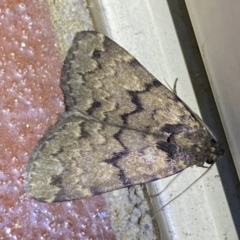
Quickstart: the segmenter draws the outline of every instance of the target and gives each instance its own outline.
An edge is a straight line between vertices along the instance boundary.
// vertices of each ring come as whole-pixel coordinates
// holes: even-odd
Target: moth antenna
[[[177,177],[181,175],[183,172],[183,171],[180,172],[175,176],[174,177],[160,192],[156,194],[150,196],[152,197],[156,197],[160,195],[171,185],[173,181],[175,181]]]
[[[184,190],[179,194],[172,199],[161,207],[154,215],[152,218],[153,219],[157,216],[159,212],[163,210],[163,208],[164,208],[172,202],[178,198],[184,193],[188,190],[201,178],[208,173],[213,166],[213,163],[202,175],[195,180]],[[173,181],[175,179],[174,177]],[[169,185],[168,183],[167,187]]]
[[[177,88],[176,90],[177,86],[178,78],[176,78],[173,86],[173,87],[169,85],[171,84],[167,84],[169,83],[164,79],[165,82],[169,89],[176,95],[177,95]]]

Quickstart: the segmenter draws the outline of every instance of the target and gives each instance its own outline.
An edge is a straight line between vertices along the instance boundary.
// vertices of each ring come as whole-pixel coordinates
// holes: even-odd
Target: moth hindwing
[[[50,202],[71,200],[88,197],[116,189],[163,178],[176,173],[192,165],[201,165],[206,161],[212,163],[222,154],[222,150],[206,129],[193,115],[177,96],[169,90],[143,67],[138,61],[119,45],[103,35],[96,32],[85,31],[76,34],[63,65],[61,79],[61,87],[65,96],[66,112],[61,115],[57,123],[47,131],[32,152],[26,171],[26,190],[30,196],[40,201]]]

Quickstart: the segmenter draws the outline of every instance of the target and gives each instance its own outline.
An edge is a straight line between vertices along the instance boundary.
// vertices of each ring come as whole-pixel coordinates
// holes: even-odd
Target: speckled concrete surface
[[[148,194],[145,185],[137,185],[132,187],[122,189],[107,193],[105,195],[106,200],[109,207],[110,216],[112,223],[113,228],[117,239],[140,240],[160,240],[160,233],[158,229],[157,224],[152,218],[151,205]]]
[[[51,24],[49,7],[46,0],[31,0],[13,1],[1,0],[0,5],[0,37],[1,41],[0,70],[0,108],[0,127],[1,131],[0,140],[0,224],[0,239],[116,239],[111,227],[104,198],[100,196],[86,200],[52,204],[40,203],[27,197],[25,193],[23,184],[25,164],[28,160],[31,148],[35,145],[47,128],[56,122],[58,115],[64,111],[64,106],[62,93],[59,87],[59,80],[63,59],[57,46],[56,36]]]
[[[50,17],[55,34],[57,38],[58,47],[63,58],[66,56],[66,53],[70,46],[74,37],[76,32],[83,30],[93,30],[93,25],[91,17],[88,8],[88,6],[85,0],[67,0],[69,1],[63,0],[47,0],[49,7],[50,13]]]

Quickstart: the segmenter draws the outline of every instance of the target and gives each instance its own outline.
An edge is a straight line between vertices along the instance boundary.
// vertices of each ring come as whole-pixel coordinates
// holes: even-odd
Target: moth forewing
[[[66,112],[61,115],[57,123],[45,133],[43,137],[32,151],[26,172],[26,189],[30,196],[40,201],[50,202],[71,200],[88,197],[116,189],[151,181],[172,175],[192,165],[201,165],[206,161],[214,161],[222,154],[222,150],[209,134],[207,130],[193,115],[181,100],[150,74],[134,57],[113,41],[101,34],[91,31],[85,31],[76,34],[63,66],[60,83],[65,97]]]

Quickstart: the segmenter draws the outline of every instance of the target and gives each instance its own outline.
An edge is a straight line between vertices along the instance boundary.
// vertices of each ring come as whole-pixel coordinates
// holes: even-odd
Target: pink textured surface
[[[43,0],[11,0],[0,0],[0,37],[1,41],[0,52],[0,148],[0,239],[115,239],[111,226],[104,199],[100,196],[81,201],[50,204],[40,203],[27,197],[25,193],[23,184],[25,165],[28,160],[30,151],[47,129],[56,122],[57,116],[64,111],[63,96],[59,86],[60,73],[63,59],[59,55],[54,34],[51,27],[47,3]]]

